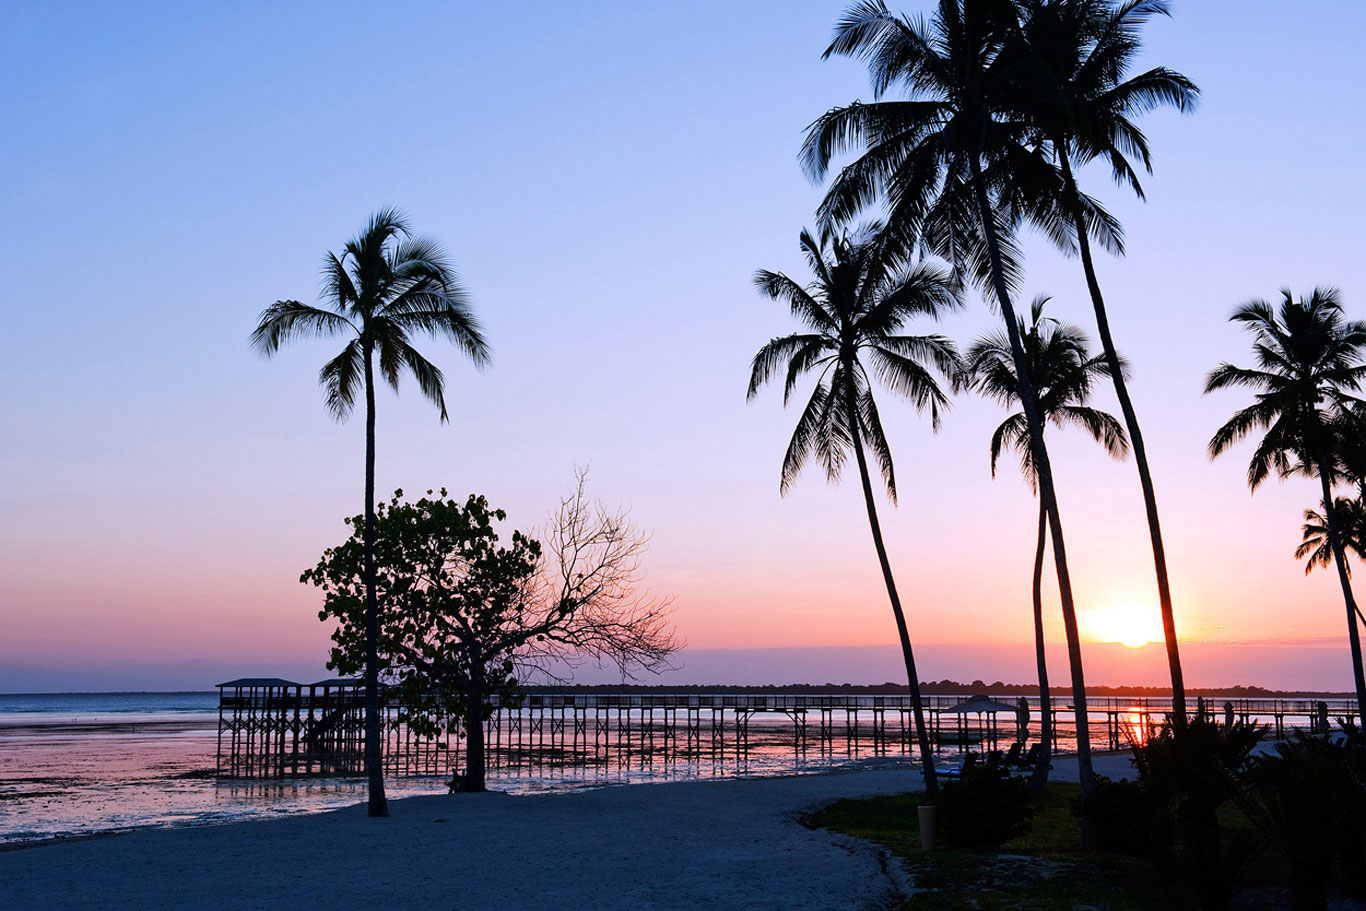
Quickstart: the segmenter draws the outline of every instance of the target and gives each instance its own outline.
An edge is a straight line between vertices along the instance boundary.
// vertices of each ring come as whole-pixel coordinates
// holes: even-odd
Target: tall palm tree
[[[1143,191],[1133,159],[1151,174],[1151,156],[1146,138],[1134,121],[1135,116],[1165,104],[1187,113],[1195,108],[1200,90],[1182,74],[1160,66],[1130,77],[1133,62],[1142,50],[1141,28],[1153,16],[1170,15],[1166,0],[1128,0],[1116,6],[1109,0],[1020,0],[1024,11],[1020,40],[1008,54],[1017,56],[1012,80],[1019,114],[1038,130],[1038,138],[1059,167],[1064,211],[1080,258],[1096,319],[1098,332],[1133,450],[1148,523],[1173,695],[1173,723],[1179,731],[1186,721],[1185,692],[1167,565],[1156,498],[1144,441],[1110,328],[1106,307],[1094,266],[1086,206],[1075,179],[1074,168],[1099,158],[1108,162],[1117,181],[1129,185],[1142,200]]]
[[[1241,368],[1225,362],[1208,375],[1205,393],[1229,387],[1254,389],[1256,402],[1234,414],[1213,436],[1207,448],[1212,459],[1259,428],[1265,431],[1250,460],[1247,478],[1253,492],[1274,472],[1282,477],[1296,472],[1297,463],[1312,472],[1320,482],[1322,504],[1333,504],[1332,486],[1339,468],[1331,453],[1330,429],[1361,402],[1350,393],[1359,389],[1366,376],[1366,322],[1345,320],[1336,289],[1318,288],[1307,298],[1296,299],[1289,290],[1283,290],[1278,308],[1258,299],[1239,307],[1229,319],[1242,324],[1252,335],[1256,368]],[[1363,671],[1357,608],[1347,567],[1344,539],[1334,509],[1326,508],[1323,517],[1327,542],[1337,569],[1346,608],[1348,633],[1358,705],[1366,708],[1366,675]]]
[[[365,736],[370,816],[387,816],[382,764],[382,723],[378,683],[374,489],[375,453],[375,365],[385,381],[397,391],[401,373],[411,372],[424,396],[439,407],[442,422],[447,422],[443,373],[414,348],[410,340],[414,333],[450,340],[480,368],[489,362],[489,349],[460,282],[442,249],[433,241],[413,236],[405,219],[393,208],[374,213],[363,231],[344,246],[341,256],[328,252],[323,263],[324,307],[314,307],[295,300],[280,300],[264,310],[250,340],[253,347],[269,358],[285,343],[300,337],[341,336],[349,340],[341,352],[322,367],[319,376],[329,410],[338,421],[348,417],[359,394],[365,395],[366,415],[364,566],[366,593]]]
[[[892,456],[873,393],[873,379],[928,414],[936,431],[948,400],[935,377],[956,378],[960,367],[955,346],[943,336],[902,334],[907,323],[920,316],[934,317],[958,303],[948,275],[932,266],[897,266],[870,226],[858,238],[822,233],[819,240],[803,230],[799,242],[816,280],[805,286],[783,274],[762,270],[755,274],[754,283],[765,296],[785,303],[807,330],[772,339],[754,357],[747,396],[751,401],[764,384],[783,373],[785,405],[804,376],[816,373],[816,385],[794,431],[783,461],[780,490],[785,494],[807,460],[814,455],[831,481],[837,480],[851,448],[857,464],[872,536],[897,628],[910,690],[917,738],[927,793],[933,798],[938,785],[907,620],[900,601],[884,543],[865,449],[871,449],[889,500],[897,502]]]
[[[1355,554],[1358,560],[1366,560],[1366,500],[1347,497],[1337,497],[1334,504],[1334,516],[1344,550]],[[1307,576],[1315,568],[1326,568],[1332,563],[1334,556],[1329,539],[1327,521],[1323,513],[1310,509],[1304,512],[1305,523],[1302,527],[1302,541],[1295,551],[1295,557],[1299,559],[1309,558],[1304,569]],[[1347,570],[1350,578],[1350,565]]]
[[[834,156],[849,149],[861,153],[833,179],[819,213],[823,223],[843,223],[879,201],[887,210],[889,235],[902,247],[925,246],[948,259],[958,271],[990,289],[1000,309],[1021,388],[1021,402],[1038,475],[1041,501],[1048,520],[1067,642],[1077,730],[1083,843],[1094,846],[1096,831],[1091,799],[1095,786],[1079,630],[1051,464],[1043,437],[1037,392],[1030,377],[1010,292],[1019,276],[1012,229],[1021,216],[1045,225],[1062,225],[1056,168],[1029,141],[1032,129],[1005,104],[1011,61],[1000,53],[1020,28],[1012,0],[939,0],[929,20],[894,17],[881,0],[865,0],[847,10],[826,53],[860,57],[868,64],[876,100],[836,108],[819,117],[808,130],[802,156],[811,177],[823,179]],[[1088,225],[1095,236],[1119,242],[1113,220],[1088,199]],[[906,100],[886,101],[881,97],[895,85],[907,94]]]
[[[1019,329],[1026,352],[1029,373],[1039,396],[1039,410],[1045,426],[1080,427],[1116,458],[1121,458],[1129,451],[1124,429],[1112,415],[1087,405],[1095,381],[1109,374],[1110,364],[1106,358],[1089,356],[1086,335],[1078,328],[1043,316],[1048,297],[1041,296],[1032,301],[1030,322],[1020,321]],[[1041,753],[1030,782],[1038,792],[1047,784],[1053,745],[1052,708],[1046,659],[1043,622],[1042,581],[1047,534],[1047,516],[1040,505],[1032,583],[1032,594],[1037,671],[1040,691]],[[1021,401],[1020,385],[1008,340],[999,333],[977,339],[965,357],[965,377],[974,390],[1010,408]],[[1037,494],[1037,474],[1023,411],[1009,415],[992,434],[990,449],[991,472],[994,478],[1000,457],[1007,449],[1019,454],[1023,474]]]

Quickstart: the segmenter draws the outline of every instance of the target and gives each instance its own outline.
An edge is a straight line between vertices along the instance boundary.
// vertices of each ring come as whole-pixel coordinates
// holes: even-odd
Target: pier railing
[[[916,749],[910,696],[842,693],[677,692],[618,693],[534,691],[514,701],[497,701],[484,729],[490,768],[530,772],[551,767],[653,765],[685,762],[742,763],[759,754],[772,761],[865,756],[913,756]],[[364,693],[359,681],[344,679],[305,684],[273,678],[246,678],[220,685],[217,771],[224,777],[265,778],[356,775],[362,771],[364,750]],[[930,696],[925,699],[927,722],[936,751],[992,750],[1038,738],[1040,716],[1038,698],[985,694],[971,701],[959,696]],[[1217,720],[1264,723],[1278,739],[1296,729],[1323,731],[1337,718],[1358,718],[1354,699],[1210,699],[1198,701],[1196,709]],[[401,706],[387,701],[385,762],[388,775],[445,775],[460,767],[463,738],[457,721],[441,737],[420,736],[401,721]],[[1118,750],[1150,737],[1171,711],[1171,699],[1104,696],[1088,699],[1092,748]],[[1077,730],[1070,698],[1055,695],[1052,701],[1056,745],[1062,753],[1076,748]]]

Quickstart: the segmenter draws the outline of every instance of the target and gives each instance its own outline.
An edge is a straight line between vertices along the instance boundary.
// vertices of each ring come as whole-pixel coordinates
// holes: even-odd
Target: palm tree
[[[1366,560],[1366,501],[1347,497],[1337,497],[1334,504],[1334,516],[1344,550],[1354,553],[1358,560]],[[1295,549],[1295,558],[1300,559],[1308,558],[1305,568],[1306,576],[1315,568],[1327,568],[1333,560],[1333,553],[1329,540],[1327,520],[1322,513],[1311,509],[1305,510],[1301,544]],[[1346,571],[1350,578],[1350,565]]]
[[[1348,417],[1360,400],[1351,395],[1366,378],[1366,323],[1345,320],[1336,289],[1318,288],[1307,298],[1295,299],[1290,290],[1284,290],[1278,307],[1257,299],[1238,308],[1229,319],[1241,323],[1254,336],[1253,351],[1258,367],[1250,369],[1223,363],[1207,376],[1206,393],[1229,387],[1254,389],[1257,401],[1238,412],[1215,433],[1207,447],[1212,459],[1257,429],[1265,431],[1250,460],[1247,478],[1253,492],[1274,472],[1282,477],[1295,473],[1297,466],[1317,476],[1321,486],[1321,504],[1333,504],[1332,485],[1340,472],[1331,452],[1331,428]],[[1334,509],[1324,508],[1324,532],[1337,569],[1346,608],[1349,640],[1358,705],[1366,708],[1366,675],[1363,671],[1357,607],[1350,584],[1343,533],[1339,527]]]
[[[1112,457],[1121,458],[1129,451],[1124,429],[1112,415],[1086,405],[1096,380],[1110,373],[1107,358],[1089,356],[1086,336],[1079,328],[1042,316],[1049,298],[1041,296],[1032,301],[1030,322],[1020,321],[1019,329],[1027,356],[1028,369],[1038,394],[1040,413],[1045,425],[1080,427],[1103,446]],[[1040,691],[1041,752],[1030,782],[1041,793],[1048,779],[1053,744],[1052,709],[1046,661],[1041,590],[1047,533],[1047,516],[1040,505],[1032,583],[1032,593],[1037,671]],[[1020,386],[1008,340],[998,333],[978,339],[964,358],[967,381],[976,391],[1011,408],[1020,402]],[[1037,477],[1024,414],[1016,411],[1001,423],[991,437],[990,458],[993,479],[1001,456],[1007,449],[1019,454],[1023,474],[1037,493]]]
[[[1064,206],[1094,309],[1099,336],[1132,446],[1147,516],[1173,694],[1173,722],[1179,732],[1186,720],[1184,684],[1167,566],[1157,504],[1144,441],[1110,329],[1104,298],[1096,275],[1089,235],[1087,210],[1072,169],[1098,158],[1108,161],[1117,182],[1128,184],[1142,200],[1143,190],[1131,158],[1152,173],[1148,141],[1132,119],[1137,115],[1166,104],[1186,113],[1194,109],[1200,90],[1185,76],[1160,66],[1129,78],[1134,59],[1141,51],[1140,29],[1153,16],[1170,14],[1166,0],[1127,0],[1117,7],[1108,0],[1022,0],[1024,15],[1014,78],[1019,113],[1037,129],[1039,138],[1058,165]]]
[[[881,0],[865,0],[847,11],[825,53],[861,57],[869,65],[876,101],[835,108],[818,118],[808,130],[802,156],[811,177],[823,179],[834,156],[849,149],[862,153],[833,179],[819,213],[824,224],[844,223],[875,202],[886,206],[890,244],[907,250],[918,244],[944,256],[963,274],[990,288],[1001,312],[1020,384],[1021,402],[1038,477],[1041,502],[1048,519],[1067,642],[1078,737],[1078,765],[1082,802],[1082,839],[1090,847],[1097,835],[1090,801],[1096,784],[1091,761],[1087,704],[1078,625],[1051,465],[1043,437],[1038,397],[1029,374],[1010,293],[1019,276],[1012,228],[1022,216],[1043,224],[1062,225],[1056,168],[1028,142],[1032,129],[1004,104],[1011,61],[1000,52],[1020,27],[1012,0],[939,0],[929,21],[893,17]],[[1114,220],[1087,199],[1089,228],[1100,238],[1113,234]],[[904,88],[908,99],[888,102],[881,98],[895,84]]]
[[[279,300],[264,310],[250,344],[268,358],[294,338],[340,335],[348,339],[345,348],[322,367],[318,378],[325,391],[327,407],[337,421],[347,418],[362,390],[366,405],[364,564],[366,590],[365,737],[370,816],[387,816],[382,767],[382,724],[378,683],[374,489],[375,453],[375,360],[382,378],[396,390],[403,371],[411,372],[424,396],[439,407],[442,423],[447,422],[443,373],[412,346],[410,339],[415,332],[450,340],[480,368],[489,362],[489,350],[463,289],[441,248],[431,240],[413,237],[406,221],[395,209],[384,209],[373,215],[364,230],[344,247],[341,256],[328,252],[323,265],[325,307],[315,307],[292,300]]]
[[[865,449],[871,449],[889,499],[895,504],[896,488],[892,456],[873,394],[873,379],[928,414],[936,431],[948,401],[934,375],[956,378],[960,367],[955,346],[941,335],[902,335],[906,323],[919,316],[933,317],[958,303],[947,274],[930,266],[900,267],[890,261],[873,225],[854,239],[823,232],[819,240],[803,230],[799,242],[816,280],[806,287],[781,273],[760,270],[754,283],[765,296],[785,303],[807,331],[775,338],[762,347],[753,360],[747,398],[751,401],[763,385],[783,372],[785,405],[804,376],[817,373],[816,385],[795,429],[783,461],[780,490],[785,494],[810,456],[818,458],[829,480],[838,480],[849,450],[855,454],[872,536],[897,627],[908,680],[926,790],[932,799],[938,787],[910,636],[882,536]]]

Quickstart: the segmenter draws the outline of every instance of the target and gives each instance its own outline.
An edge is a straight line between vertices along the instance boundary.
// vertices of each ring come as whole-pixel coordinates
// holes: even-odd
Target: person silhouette
[[[1024,697],[1020,697],[1017,702],[1016,716],[1017,730],[1017,734],[1016,741],[1023,743],[1028,739],[1031,710],[1028,700]]]

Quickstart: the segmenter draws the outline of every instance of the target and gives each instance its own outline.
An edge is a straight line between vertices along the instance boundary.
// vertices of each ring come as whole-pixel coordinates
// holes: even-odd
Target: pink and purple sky
[[[509,12],[485,5],[354,5],[323,18],[301,7],[11,4],[0,15],[4,292],[0,368],[0,691],[204,687],[239,671],[321,676],[328,637],[297,574],[346,533],[340,518],[360,510],[363,423],[330,421],[315,376],[336,343],[303,343],[264,363],[245,344],[260,309],[279,297],[314,298],[321,254],[342,244],[378,206],[396,205],[450,250],[489,332],[495,366],[479,375],[435,342],[424,348],[448,373],[449,426],[414,391],[380,395],[378,489],[483,491],[522,528],[539,525],[578,465],[591,465],[594,489],[652,531],[650,586],[676,598],[678,631],[689,644],[677,682],[899,680],[891,622],[856,485],[829,487],[814,470],[780,499],[777,468],[795,418],[775,393],[744,403],[749,357],[792,323],[748,284],[758,266],[804,276],[795,238],[820,198],[795,163],[803,129],[820,111],[870,93],[855,62],[819,60],[840,2],[546,5]],[[1348,688],[1342,601],[1330,574],[1306,577],[1291,555],[1313,482],[1272,483],[1253,499],[1243,483],[1246,450],[1209,464],[1203,445],[1241,398],[1199,395],[1204,374],[1222,359],[1246,360],[1247,342],[1225,317],[1246,298],[1337,284],[1354,316],[1366,316],[1366,282],[1357,215],[1366,205],[1358,167],[1366,77],[1353,63],[1366,11],[1342,3],[1303,8],[1263,0],[1236,5],[1185,3],[1149,30],[1149,59],[1187,72],[1205,92],[1197,115],[1154,114],[1145,124],[1157,154],[1146,206],[1126,197],[1097,169],[1086,179],[1127,225],[1129,256],[1099,265],[1152,455],[1190,684]],[[1027,680],[1034,499],[1015,474],[989,477],[986,440],[1002,413],[965,397],[936,436],[911,409],[884,403],[903,498],[882,512],[925,678]],[[1127,649],[1158,629],[1151,566],[1135,472],[1064,432],[1052,442],[1092,681],[1161,684],[1159,648]],[[1079,268],[1031,238],[1023,298],[1052,293],[1054,315],[1092,327]],[[994,324],[994,315],[978,300],[940,327],[963,344]]]

